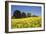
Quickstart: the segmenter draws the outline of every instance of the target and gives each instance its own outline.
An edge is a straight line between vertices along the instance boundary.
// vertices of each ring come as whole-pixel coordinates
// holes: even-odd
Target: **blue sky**
[[[16,10],[20,10],[22,12],[29,13],[27,12],[32,13],[32,15],[42,16],[41,15],[41,6],[27,6],[15,5],[11,5],[11,15],[13,15],[13,12]]]

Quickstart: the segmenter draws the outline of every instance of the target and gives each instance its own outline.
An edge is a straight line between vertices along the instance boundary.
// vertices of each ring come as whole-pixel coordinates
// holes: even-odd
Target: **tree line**
[[[18,18],[22,18],[31,17],[31,13],[27,13],[27,14],[24,12],[20,13],[22,12],[19,10],[15,10],[12,17],[13,19]],[[38,17],[35,15],[33,15],[33,17]]]

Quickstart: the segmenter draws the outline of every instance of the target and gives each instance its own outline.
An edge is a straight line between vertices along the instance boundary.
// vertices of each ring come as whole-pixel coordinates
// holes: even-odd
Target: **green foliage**
[[[22,12],[21,16],[22,15],[21,17],[24,17],[22,18],[26,17],[26,13]]]
[[[19,10],[15,10],[17,11],[14,11],[13,16],[15,16],[17,18],[21,18],[21,12]]]
[[[31,13],[27,13],[27,16],[30,17],[31,17]]]
[[[15,10],[13,14],[14,17],[16,18],[20,18],[31,17],[31,13],[27,13],[27,16],[25,12],[20,13],[22,12],[19,10]]]
[[[39,16],[33,15],[31,16],[33,17],[37,17]]]
[[[18,18],[22,18],[31,17],[39,17],[35,15],[32,15],[32,14],[28,12],[27,14],[24,12],[20,13],[22,12],[19,10],[15,10],[13,14],[12,19]]]

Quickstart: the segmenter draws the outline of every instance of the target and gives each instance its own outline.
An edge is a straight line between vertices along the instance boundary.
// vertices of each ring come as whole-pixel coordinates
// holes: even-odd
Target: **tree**
[[[13,14],[13,16],[15,16],[17,18],[21,18],[21,12],[19,10],[15,10]]]
[[[30,17],[31,17],[31,13],[27,13],[27,16]]]
[[[26,13],[23,12],[22,15],[22,17],[26,17]]]
[[[31,16],[33,17],[37,17],[39,16],[33,15]]]

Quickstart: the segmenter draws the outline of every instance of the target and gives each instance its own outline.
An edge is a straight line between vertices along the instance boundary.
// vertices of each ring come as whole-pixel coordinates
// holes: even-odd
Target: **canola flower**
[[[14,19],[11,20],[11,28],[28,28],[37,27],[41,27],[41,18],[39,17],[28,17],[30,18],[26,18]]]

